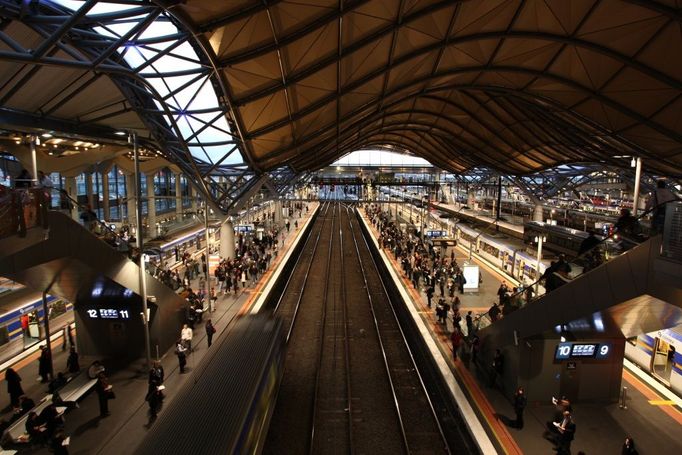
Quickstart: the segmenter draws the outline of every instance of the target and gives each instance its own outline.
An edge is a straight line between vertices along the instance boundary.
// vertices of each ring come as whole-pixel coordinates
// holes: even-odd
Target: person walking
[[[41,378],[41,383],[45,383],[49,382],[49,378],[51,374],[52,366],[52,362],[50,354],[45,345],[41,345],[40,348],[41,351],[39,359],[39,374]]]
[[[19,407],[20,397],[25,394],[21,385],[21,378],[17,372],[12,368],[8,368],[5,372],[5,379],[8,385],[8,391],[10,398],[11,406],[15,409]]]
[[[211,319],[208,319],[205,326],[206,333],[208,346],[209,347],[211,346],[212,342],[213,335],[217,332],[213,324]]]
[[[99,407],[100,411],[100,417],[106,417],[110,415],[108,407],[108,400],[114,398],[113,387],[109,384],[105,375],[103,372],[100,372],[97,377],[98,377],[97,381],[95,385],[95,389],[98,396]]]
[[[176,344],[176,350],[175,352],[178,358],[179,364],[180,372],[182,375],[185,371],[186,363],[187,363],[186,358],[186,354],[187,350],[184,346],[182,342],[182,340],[178,340]]]
[[[71,346],[69,355],[67,359],[67,371],[70,373],[78,373],[80,370],[79,360],[79,356],[74,346]]]
[[[524,425],[523,417],[523,413],[525,408],[527,404],[527,399],[525,395],[523,387],[519,387],[516,392],[514,396],[514,408],[516,415],[516,419],[513,426],[519,429],[522,429]]]

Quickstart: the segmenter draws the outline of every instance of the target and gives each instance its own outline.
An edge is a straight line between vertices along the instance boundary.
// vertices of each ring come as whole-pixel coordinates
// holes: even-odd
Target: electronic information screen
[[[130,314],[128,309],[101,308],[93,308],[85,310],[87,315],[91,319],[130,319]]]
[[[555,360],[582,359],[586,358],[589,359],[604,359],[609,356],[611,349],[611,345],[608,343],[594,343],[572,342],[562,342],[557,347],[555,355]]]

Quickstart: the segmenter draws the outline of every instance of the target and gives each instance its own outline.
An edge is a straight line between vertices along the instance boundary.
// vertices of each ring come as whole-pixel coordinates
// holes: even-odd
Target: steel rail
[[[402,437],[405,453],[410,453],[409,443],[407,439],[406,431],[400,408],[400,404],[398,399],[395,385],[393,381],[386,351],[380,333],[379,323],[377,319],[373,300],[366,277],[366,273],[360,253],[358,244],[352,222],[352,218],[349,215],[349,227],[351,231],[355,249],[360,267],[362,275],[365,290],[368,298],[370,311],[377,335],[386,374],[390,387],[398,422]],[[346,211],[355,210],[348,205],[346,205]]]
[[[402,327],[396,314],[392,303],[389,303],[389,307],[394,318],[405,347],[409,356],[411,363],[414,367],[414,371],[418,378],[422,391],[440,435],[447,453],[452,453],[442,428],[441,423],[434,408],[433,403],[413,355],[412,349],[410,347]],[[386,289],[386,285],[379,271],[378,266],[372,255],[370,254],[371,261],[380,282],[385,295],[390,295]],[[370,251],[369,245],[365,236],[363,234],[362,238],[368,251]],[[359,256],[360,254],[357,241],[354,235],[356,242],[356,248]],[[363,272],[363,277],[365,277],[365,270],[360,261]],[[365,281],[368,296],[370,292]],[[356,209],[356,217],[359,217],[358,209]],[[383,343],[381,345],[383,352]],[[372,308],[373,316],[374,312]],[[398,407],[398,413],[400,408]]]
[[[323,348],[325,335],[327,308],[329,289],[329,283],[334,235],[334,223],[336,215],[336,206],[333,206],[331,220],[331,235],[329,241],[329,250],[327,258],[327,264],[325,272],[325,279],[324,281],[327,285],[322,303],[322,315],[320,331],[320,340],[317,361],[317,366],[314,391],[311,406],[312,410],[311,417],[311,427],[310,436],[308,439],[308,448],[307,452],[311,455],[315,454],[314,449],[315,434],[316,430],[315,425],[317,414],[323,355]]]
[[[307,267],[302,284],[298,292],[298,298],[296,302],[290,325],[285,340],[288,345],[297,317],[300,306],[306,287],[312,265],[318,246],[321,234],[322,231],[326,222],[326,218],[323,218],[321,226],[318,231],[316,239],[310,257],[310,262]],[[281,304],[290,286],[293,274],[289,274],[287,281],[273,311],[274,315],[278,313]],[[324,211],[324,216],[326,216],[330,204],[324,204],[324,206],[320,208],[320,212]],[[304,254],[300,254],[297,259],[294,268],[297,268]],[[304,249],[312,237],[312,235],[305,240]]]
[[[352,392],[351,372],[350,361],[350,341],[348,331],[348,305],[346,291],[346,280],[344,256],[344,252],[343,235],[341,219],[341,206],[346,204],[338,203],[339,211],[340,263],[341,268],[340,277],[341,293],[342,299],[341,299],[343,318],[344,341],[346,374],[347,403],[346,405],[348,421],[349,454],[355,454],[353,434],[353,421]],[[348,209],[346,205],[346,214],[348,217]]]

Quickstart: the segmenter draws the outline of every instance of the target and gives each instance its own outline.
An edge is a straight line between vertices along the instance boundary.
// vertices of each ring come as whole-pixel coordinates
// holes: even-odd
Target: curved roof
[[[203,42],[219,68],[235,118],[248,151],[260,168],[269,169],[288,163],[298,170],[316,169],[355,149],[385,144],[406,148],[445,169],[463,171],[481,165],[518,175],[570,162],[594,162],[629,153],[644,156],[651,171],[669,175],[682,175],[682,3],[678,0],[478,0],[466,1],[438,0],[233,0],[228,2],[189,0],[172,6],[169,11],[188,25]]]
[[[407,150],[455,173],[485,167],[512,174],[525,174],[567,163],[605,163],[627,167],[620,155],[641,155],[650,173],[682,177],[682,1],[676,0],[272,0],[101,1],[45,0],[39,3],[7,0],[0,12],[0,96],[4,105],[35,116],[33,122],[66,118],[77,129],[104,125],[138,131],[191,175],[199,188],[218,202],[234,200],[256,181],[253,176],[267,171],[272,182],[285,182],[296,172],[317,169],[356,149],[383,147]],[[202,93],[212,94],[214,105],[196,102]],[[232,184],[223,189],[226,175]]]

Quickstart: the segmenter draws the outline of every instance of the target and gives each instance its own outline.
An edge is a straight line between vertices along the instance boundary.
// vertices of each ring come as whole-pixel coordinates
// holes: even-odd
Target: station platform
[[[149,416],[146,398],[148,374],[143,359],[119,369],[106,372],[117,398],[109,401],[110,416],[102,419],[99,415],[98,398],[93,392],[81,401],[79,408],[71,411],[65,416],[65,434],[71,438],[69,449],[70,453],[107,454],[117,455],[133,452],[155,420]],[[177,357],[173,349],[157,354],[165,371],[165,405],[172,401],[175,391],[192,381],[192,372],[208,354],[204,324],[210,317],[217,331],[214,337],[214,343],[230,331],[230,322],[240,315],[248,312],[263,299],[280,274],[292,251],[302,239],[301,235],[317,210],[318,203],[310,203],[308,213],[303,212],[301,218],[290,218],[299,222],[295,229],[292,222],[290,233],[283,229],[280,234],[278,249],[268,269],[255,284],[242,289],[238,294],[219,295],[214,312],[204,315],[202,322],[195,324],[192,355],[188,355],[186,373],[180,375]],[[37,402],[45,395],[47,386],[36,381],[38,374],[37,356],[32,356],[14,366],[23,380],[22,385],[26,394]],[[65,369],[67,352],[62,352],[60,342],[56,340],[53,356],[55,372]],[[21,454],[49,454],[48,448],[35,446],[17,446]],[[5,418],[10,412],[8,394],[0,394],[0,403]],[[80,357],[81,370],[86,369],[94,359]],[[192,282],[193,288],[198,285],[199,277]]]
[[[553,454],[553,444],[543,436],[546,422],[551,420],[554,410],[550,395],[545,402],[529,402],[524,415],[525,425],[523,429],[512,428],[511,423],[515,416],[511,400],[496,387],[490,387],[490,375],[492,367],[471,362],[466,343],[460,350],[460,358],[453,360],[450,337],[453,327],[451,318],[446,325],[438,323],[434,309],[428,308],[425,294],[414,289],[393,255],[382,249],[381,254],[417,325],[423,328],[422,333],[452,392],[466,419],[474,418],[484,433],[472,432],[482,448],[488,443],[494,452],[510,454]],[[571,449],[572,453],[599,454],[619,453],[626,436],[634,438],[639,454],[682,453],[682,442],[678,437],[682,424],[682,401],[645,373],[640,371],[626,360],[622,384],[628,388],[627,410],[619,407],[619,403],[598,404],[574,403],[573,410],[576,433]],[[459,295],[461,302],[460,313],[464,316],[469,309],[475,312],[486,311],[497,298],[497,289],[503,280],[513,284],[512,278],[475,257],[474,261],[480,266],[483,282],[478,293]],[[461,264],[469,254],[461,248],[455,247],[456,260]],[[364,220],[375,241],[379,234],[361,211]],[[469,422],[471,431],[478,427]],[[465,335],[467,327],[462,327]],[[437,289],[435,297],[440,296]]]

